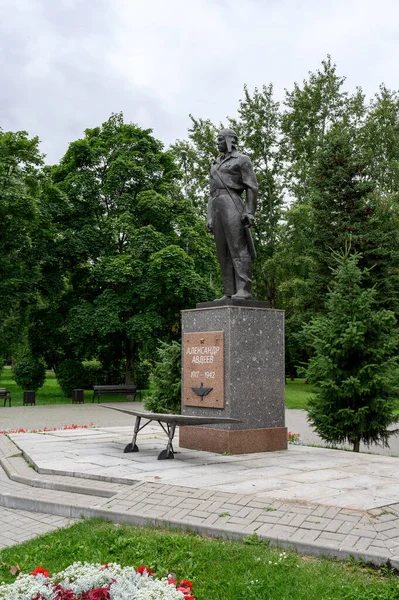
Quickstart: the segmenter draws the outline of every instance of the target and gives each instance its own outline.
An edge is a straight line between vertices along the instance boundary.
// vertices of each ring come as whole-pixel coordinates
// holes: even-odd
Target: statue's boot
[[[250,300],[252,299],[252,295],[242,290],[238,290],[237,293],[232,296],[232,299],[243,300]]]
[[[251,291],[252,283],[252,262],[250,258],[233,259],[235,275],[236,291],[232,297],[233,299],[248,300],[252,299]]]

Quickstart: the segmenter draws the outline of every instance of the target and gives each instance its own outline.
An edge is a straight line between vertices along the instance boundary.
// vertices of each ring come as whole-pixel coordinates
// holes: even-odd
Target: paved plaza
[[[209,535],[236,538],[256,533],[260,538],[313,555],[355,556],[377,564],[389,562],[399,568],[399,458],[377,454],[359,454],[310,446],[290,445],[287,451],[230,456],[179,448],[176,438],[174,460],[158,461],[156,456],[166,445],[167,438],[157,423],[151,423],[138,436],[139,453],[124,454],[123,449],[131,440],[134,420],[121,413],[99,406],[79,406],[11,408],[0,412],[9,419],[9,429],[16,428],[11,419],[19,418],[20,427],[29,428],[24,418],[29,417],[33,428],[39,428],[40,411],[48,419],[40,425],[61,427],[72,422],[84,425],[90,412],[97,426],[89,429],[59,430],[46,433],[18,433],[0,436],[0,519],[2,534],[0,546],[10,545],[72,522],[81,517],[99,516],[113,521],[144,525],[148,523],[193,529]]]

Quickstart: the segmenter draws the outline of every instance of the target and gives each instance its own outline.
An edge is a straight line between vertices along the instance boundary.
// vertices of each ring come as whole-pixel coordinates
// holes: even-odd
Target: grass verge
[[[306,410],[309,399],[313,392],[312,386],[306,384],[304,379],[297,379],[293,380],[287,380],[285,386],[285,400],[286,408]],[[71,399],[64,396],[57,382],[54,372],[46,371],[46,380],[42,388],[39,389],[36,394],[36,403],[41,405],[58,404],[71,404]],[[12,406],[21,406],[23,403],[23,390],[17,386],[12,377],[12,372],[10,367],[5,367],[0,374],[0,387],[5,387],[11,392],[12,398]],[[126,401],[126,397],[110,396],[101,398],[101,402],[122,402]],[[85,398],[85,403],[91,403],[93,394],[91,390],[85,390],[84,394]],[[143,399],[150,390],[143,390]],[[396,413],[399,413],[399,402],[398,400]]]
[[[71,398],[66,398],[58,384],[57,380],[53,371],[46,371],[46,380],[43,386],[36,393],[36,405],[63,404],[71,404]],[[12,371],[10,367],[5,367],[0,374],[0,387],[5,387],[11,392],[12,400],[11,406],[23,406],[23,391],[15,382],[12,377]],[[103,396],[100,402],[123,402],[127,399],[122,396]],[[84,390],[85,403],[91,403],[93,394],[92,390]],[[143,390],[143,397],[147,391]]]
[[[291,409],[306,409],[309,399],[313,392],[312,386],[306,384],[304,379],[297,379],[293,380],[287,380],[285,387],[285,400],[286,408]]]
[[[210,539],[191,533],[180,533],[173,530],[119,526],[98,520],[86,520],[69,528],[45,535],[20,545],[0,551],[0,579],[9,582],[15,580],[8,570],[11,565],[18,564],[23,572],[31,572],[38,564],[49,569],[51,573],[61,570],[75,561],[99,562],[106,563],[113,562],[137,567],[143,564],[153,569],[154,575],[161,577],[172,571],[180,578],[188,578],[193,581],[197,600],[389,600],[399,599],[398,577],[389,569],[372,569],[358,563],[348,561],[343,562],[305,557],[271,548],[265,543],[252,536],[241,542],[234,542]]]

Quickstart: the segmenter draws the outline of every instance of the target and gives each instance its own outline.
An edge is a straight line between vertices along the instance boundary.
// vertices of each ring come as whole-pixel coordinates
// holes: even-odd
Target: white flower
[[[20,575],[13,584],[0,584],[0,600],[30,600],[39,594],[46,600],[55,600],[56,594],[53,590],[53,585],[59,584],[65,589],[69,589],[78,594],[99,587],[110,586],[110,596],[112,600],[182,600],[185,596],[176,590],[175,586],[168,583],[166,578],[157,580],[145,573],[141,575],[137,573],[133,567],[122,567],[115,563],[106,565],[76,562],[71,565],[66,569],[52,576],[47,578],[40,574],[36,576],[28,575]]]

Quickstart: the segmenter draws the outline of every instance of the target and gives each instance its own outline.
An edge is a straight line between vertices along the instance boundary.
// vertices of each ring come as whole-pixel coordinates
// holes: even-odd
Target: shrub
[[[136,366],[136,384],[139,390],[147,389],[149,384],[149,379],[151,371],[151,364],[145,360],[141,360]]]
[[[45,363],[41,357],[35,357],[29,354],[28,354],[18,358],[13,367],[13,377],[18,386],[24,390],[30,390],[37,391],[44,383],[46,378]]]
[[[152,373],[153,391],[145,398],[144,403],[146,409],[153,412],[164,413],[175,413],[180,414],[181,410],[181,345],[175,341],[169,344],[162,341],[157,351],[159,358]]]
[[[103,385],[105,382],[105,375],[102,369],[102,366],[100,362],[95,360],[90,361],[84,361],[82,364],[83,370],[83,374],[82,385],[83,389],[92,389],[94,385]]]
[[[78,388],[83,388],[85,377],[85,373],[83,365],[81,362],[74,359],[65,359],[57,365],[55,372],[57,380],[65,396],[68,397],[72,396],[73,389]]]

